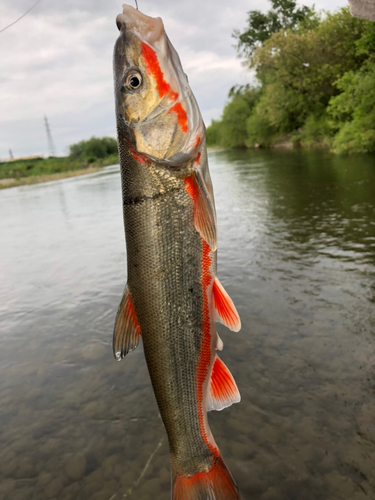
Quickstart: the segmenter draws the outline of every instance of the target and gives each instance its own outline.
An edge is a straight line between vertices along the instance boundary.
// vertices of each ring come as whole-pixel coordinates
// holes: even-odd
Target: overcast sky
[[[116,15],[121,12],[121,0],[42,0],[24,19],[0,34],[0,158],[7,159],[11,148],[15,157],[34,154],[48,154],[48,148],[43,116],[47,115],[58,154],[67,153],[69,144],[94,136],[115,136],[115,124],[112,73],[112,51],[118,32],[115,23]],[[138,0],[140,10],[149,15],[162,17],[167,33],[179,54],[206,123],[220,116],[231,86],[251,81],[251,74],[240,65],[231,35],[234,29],[244,27],[248,10],[258,9],[266,12],[271,7],[267,0]],[[2,0],[0,6],[0,29],[14,21],[32,6],[35,0]],[[346,0],[308,0],[298,3],[332,11],[347,4]]]

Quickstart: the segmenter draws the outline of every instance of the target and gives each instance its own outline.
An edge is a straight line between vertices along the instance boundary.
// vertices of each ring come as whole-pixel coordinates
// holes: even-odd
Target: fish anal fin
[[[233,331],[238,332],[241,328],[241,322],[236,308],[232,300],[221,284],[217,277],[215,278],[213,286],[213,299],[215,314],[215,321],[219,322],[223,324]]]
[[[136,315],[132,298],[128,286],[126,286],[122,299],[119,306],[116,318],[113,337],[113,350],[116,360],[120,361],[130,351],[134,350],[138,346],[140,335],[140,327]]]
[[[196,229],[209,246],[212,252],[217,249],[217,240],[216,217],[214,205],[211,200],[202,175],[198,168],[196,171],[185,179],[185,186],[194,203],[194,224]]]
[[[241,399],[240,394],[235,381],[229,370],[222,360],[215,354],[215,358],[210,379],[207,409],[208,411],[215,410],[221,410],[235,403],[240,402]]]

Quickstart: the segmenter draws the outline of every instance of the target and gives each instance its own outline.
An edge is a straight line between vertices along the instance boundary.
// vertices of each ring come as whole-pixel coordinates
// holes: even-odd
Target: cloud
[[[43,120],[44,113],[49,117],[53,137],[59,153],[64,152],[69,144],[91,136],[115,135],[115,126],[112,77],[112,58],[113,46],[118,34],[115,24],[116,15],[121,11],[121,2],[116,0],[66,0],[62,1],[42,0],[26,17],[0,35],[0,93],[2,102],[0,120],[0,157],[7,157],[9,148],[17,155],[47,152],[47,143]],[[192,0],[188,2],[139,0],[140,9],[149,15],[162,17],[169,37],[179,53],[184,67],[206,122],[219,117],[231,85],[252,81],[252,74],[242,67],[233,47],[234,41],[231,35],[235,28],[243,28],[246,23],[246,12],[251,9],[269,10],[269,3],[264,0],[256,0],[250,4],[247,0],[238,0],[234,3],[227,0]],[[33,0],[16,0],[2,0],[0,8],[0,29],[18,18],[32,5]],[[328,1],[321,0],[327,8]]]

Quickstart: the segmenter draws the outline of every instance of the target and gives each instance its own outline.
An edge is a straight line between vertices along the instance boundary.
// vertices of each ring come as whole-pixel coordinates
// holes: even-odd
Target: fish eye
[[[127,75],[125,83],[125,86],[130,90],[136,90],[141,86],[142,82],[142,75],[138,72],[136,72],[132,71],[131,73]]]

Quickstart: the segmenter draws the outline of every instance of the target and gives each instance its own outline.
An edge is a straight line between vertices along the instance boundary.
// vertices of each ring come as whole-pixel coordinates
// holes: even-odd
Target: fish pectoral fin
[[[223,324],[233,331],[238,332],[241,328],[241,321],[238,313],[234,304],[232,300],[221,284],[217,277],[215,278],[213,286],[214,317],[215,321]]]
[[[212,369],[207,405],[207,411],[216,410],[221,410],[235,403],[240,402],[241,398],[240,394],[235,381],[229,370],[222,360],[216,355]]]
[[[195,172],[185,179],[186,188],[194,202],[194,224],[196,229],[209,246],[212,252],[217,249],[217,240],[216,217],[214,206],[211,200],[204,180],[201,171],[197,169]]]
[[[127,285],[118,309],[115,324],[113,338],[113,350],[116,360],[120,361],[129,351],[133,351],[138,345],[141,331],[140,330],[140,326],[137,319],[131,294]]]

